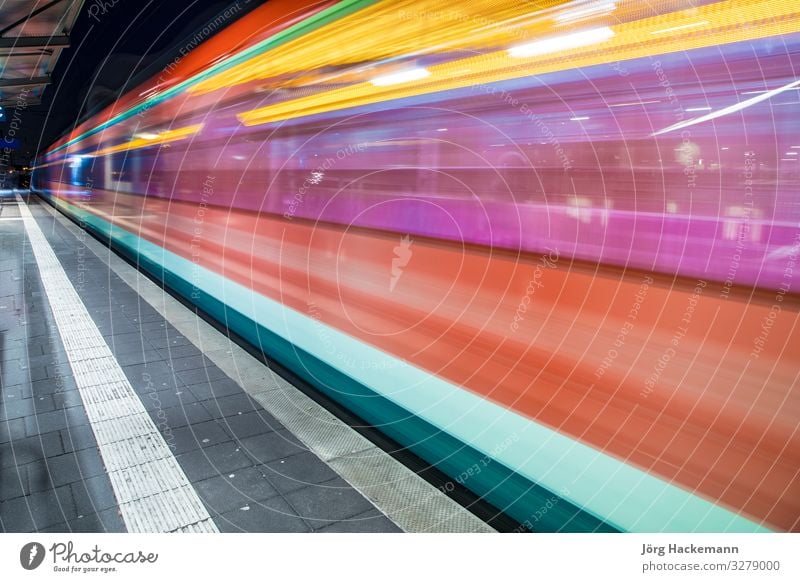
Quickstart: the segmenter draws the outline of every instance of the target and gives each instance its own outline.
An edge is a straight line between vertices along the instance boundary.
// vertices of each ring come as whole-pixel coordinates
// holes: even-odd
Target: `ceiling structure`
[[[70,33],[84,0],[3,0],[0,12],[0,106],[7,110],[22,102],[27,106],[39,103],[44,90],[51,80],[50,76],[62,51],[70,45]]]

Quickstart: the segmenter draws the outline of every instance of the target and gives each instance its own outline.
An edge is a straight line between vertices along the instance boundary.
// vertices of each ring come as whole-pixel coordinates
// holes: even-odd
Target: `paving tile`
[[[265,465],[260,466],[261,471],[280,492],[285,494],[298,489],[332,480],[338,476],[330,467],[311,452],[305,452],[285,458],[273,461]]]
[[[85,410],[82,406],[76,406],[74,407],[31,415],[25,417],[26,425],[26,429],[29,435],[39,434],[63,429],[68,427],[86,425],[89,423]]]
[[[377,510],[372,510],[365,513],[343,520],[333,523],[318,530],[321,533],[402,533],[401,529]]]
[[[45,365],[46,373],[47,371],[46,377],[49,379],[57,379],[72,375],[72,370],[70,364],[66,362],[56,362]]]
[[[7,363],[14,362],[18,360],[23,360],[27,358],[44,357],[42,356],[32,356],[23,346],[18,348],[7,348],[9,349],[0,348],[0,362]]]
[[[277,491],[257,468],[249,467],[226,474],[196,482],[193,484],[198,494],[212,513],[223,513],[246,506],[251,503],[265,500],[278,495]]]
[[[0,420],[0,444],[8,442],[11,440],[23,439],[27,437],[26,430],[26,423],[24,418],[19,418],[6,421],[7,420]]]
[[[0,470],[0,501],[13,499],[24,495],[29,492],[27,472],[23,467],[23,471],[19,471],[14,467],[8,467]]]
[[[217,420],[218,424],[226,430],[232,437],[240,440],[269,432],[285,429],[277,420],[268,413],[255,411],[245,414],[237,415]]]
[[[258,463],[268,463],[268,462],[307,452],[307,448],[289,432],[285,430],[279,430],[243,439],[240,441],[242,448],[249,455]]]
[[[153,420],[157,425],[167,427],[174,429],[185,426],[212,420],[211,416],[201,403],[189,403],[185,405],[174,406],[167,408],[155,408],[148,411]]]
[[[49,337],[41,338],[35,341],[28,342],[28,349],[31,351],[38,348],[41,354],[48,355],[46,354],[64,353],[64,348],[60,341],[56,341]]]
[[[87,424],[82,426],[68,427],[59,431],[64,449],[64,452],[70,452],[92,448],[97,448],[97,442],[92,428]]]
[[[153,347],[157,349],[163,349],[168,347],[166,346],[174,347],[192,345],[191,341],[184,336],[169,329],[164,333],[148,335],[148,340]]]
[[[0,402],[10,401],[14,401],[19,399],[32,397],[33,395],[30,385],[17,385],[13,386],[4,386],[0,387]]]
[[[78,406],[83,406],[83,402],[79,390],[65,390],[54,393],[49,397],[52,399],[54,409],[58,410]]]
[[[131,347],[140,351],[148,350],[152,348],[146,335],[138,331],[125,334],[118,334],[110,337],[107,341],[110,348],[114,350],[124,347],[124,346]]]
[[[47,378],[46,367],[39,367],[28,370],[28,369],[23,370],[18,367],[12,367],[2,370],[2,380],[3,384],[10,385],[21,384],[41,380]]]
[[[55,431],[37,436],[11,441],[7,443],[0,444],[0,468],[19,466],[48,457],[60,455],[64,452],[59,433]]]
[[[74,380],[71,376],[64,376],[60,378],[49,378],[44,380],[33,382],[30,386],[32,395],[35,396],[50,395],[61,392],[64,392],[78,389],[75,385]]]
[[[122,312],[133,324],[143,323],[142,324],[154,322],[163,322],[165,318],[161,315],[147,303],[142,299],[137,298],[138,300],[128,307],[124,306],[123,305]]]
[[[151,411],[161,409],[166,409],[183,406],[196,402],[195,396],[185,387],[174,387],[163,390],[156,391],[150,390],[138,393],[145,410]]]
[[[215,368],[215,366],[206,358],[202,355],[194,355],[177,358],[172,358],[168,363],[175,372],[184,372],[198,369]]]
[[[139,328],[137,326],[122,318],[119,318],[107,323],[104,322],[96,325],[102,336],[107,339],[114,335],[132,333],[136,332]]]
[[[167,324],[163,318],[159,318],[158,320],[147,322],[143,322],[134,326],[131,323],[131,326],[136,328],[136,329],[140,329],[144,332],[151,332],[155,336],[163,335],[167,329]]]
[[[289,493],[285,497],[297,511],[299,515],[306,519],[311,525],[313,529],[318,529],[328,526],[333,522],[343,520],[366,512],[374,508],[371,503],[342,479],[337,478],[322,484],[314,485]]]
[[[255,503],[249,503],[241,508],[224,513],[211,515],[220,530],[225,533],[246,532],[309,532],[309,527],[305,521],[297,516],[295,511],[283,500],[277,496],[269,499]]]
[[[127,377],[133,388],[138,394],[169,389],[175,389],[173,390],[183,389],[183,385],[171,371],[159,374],[152,374],[147,372],[137,373],[132,373],[128,370],[123,368]]]
[[[37,465],[27,464],[31,490],[42,489],[52,486],[59,486],[77,482],[104,473],[105,469],[98,451],[94,449],[86,449],[50,458],[45,462]]]
[[[129,350],[121,351],[115,354],[116,359],[121,367],[138,364],[148,364],[154,362],[160,362],[165,360],[155,349],[140,350]]]
[[[72,483],[70,486],[77,513],[80,515],[86,515],[98,513],[108,509],[117,507],[117,502],[108,476],[103,474]]]
[[[57,524],[38,530],[43,533],[122,533],[126,531],[124,524],[117,508],[112,508],[99,513],[85,514],[81,514],[67,522]]]
[[[228,442],[210,447],[192,451],[176,456],[177,460],[192,483],[220,475],[224,475],[253,465],[252,461],[236,443]]]
[[[158,354],[165,360],[168,361],[175,359],[192,356],[197,356],[201,355],[200,350],[192,344],[178,345],[168,344],[167,347],[157,349]]]
[[[60,351],[58,352],[50,353],[46,355],[30,356],[25,360],[29,367],[42,367],[53,364],[66,363],[69,361],[65,351]]]
[[[16,498],[8,501],[0,502],[0,513],[6,532],[34,532],[45,527],[72,519],[77,516],[69,487],[60,487],[55,489]]]
[[[189,390],[200,400],[216,399],[231,395],[244,393],[241,387],[233,380],[226,377],[210,382],[204,382],[193,384],[188,386]]]
[[[164,435],[168,446],[170,446],[172,453],[176,455],[200,448],[205,448],[231,440],[230,436],[215,420],[201,423],[175,429]]]
[[[204,405],[211,414],[218,417],[224,417],[244,414],[250,412],[262,410],[262,407],[245,393],[242,390],[240,393],[227,396],[216,397],[205,401]]]
[[[123,371],[129,379],[142,378],[159,378],[166,377],[170,378],[175,376],[171,368],[163,361],[155,361],[144,364],[135,364],[122,366]]]
[[[218,368],[214,366],[191,369],[176,372],[176,376],[187,386],[204,383],[213,383],[218,380],[225,380],[229,378]]]
[[[25,398],[14,401],[4,401],[2,405],[0,405],[0,417],[5,421],[14,419],[27,417],[36,413],[36,408],[34,398]]]

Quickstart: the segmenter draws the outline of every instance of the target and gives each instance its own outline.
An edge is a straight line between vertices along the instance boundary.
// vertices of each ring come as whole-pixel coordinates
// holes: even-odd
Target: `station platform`
[[[34,195],[20,190],[2,192],[0,211],[0,532],[488,532],[492,528],[322,407],[106,247]]]

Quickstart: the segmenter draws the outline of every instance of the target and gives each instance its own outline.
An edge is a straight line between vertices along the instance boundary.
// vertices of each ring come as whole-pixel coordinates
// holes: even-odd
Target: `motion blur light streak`
[[[198,124],[190,126],[156,133],[146,132],[142,134],[137,134],[136,139],[117,145],[97,150],[93,152],[85,154],[85,157],[99,157],[115,153],[134,150],[140,148],[169,143],[184,139],[197,133],[202,129],[203,124]]]
[[[765,92],[757,96],[700,117],[695,119],[685,121],[656,132],[654,135],[658,135],[684,128],[715,119],[744,109],[767,100],[783,92],[794,88],[800,85],[800,79],[778,88]],[[691,112],[691,109],[686,110]]]
[[[601,43],[613,37],[615,33],[610,27],[604,27],[593,29],[537,41],[531,43],[510,48],[508,52],[511,57],[517,57],[524,58],[583,47]]]
[[[253,23],[250,30],[241,26],[235,28],[249,32],[256,29],[261,37],[265,28],[271,34],[264,40],[246,48],[239,53],[221,61],[214,60],[211,67],[206,66],[202,72],[190,76],[162,91],[156,90],[160,85],[148,86],[138,93],[133,92],[100,115],[103,119],[101,123],[88,129],[85,123],[71,133],[70,138],[54,145],[53,152],[62,150],[86,138],[159,104],[211,76],[234,65],[240,60],[245,60],[253,54],[259,54],[268,48],[280,44],[295,35],[301,35],[332,18],[336,18],[339,13],[358,8],[359,5],[368,4],[373,0],[356,0],[336,3],[332,8],[326,8],[333,1],[305,0],[272,0],[269,4],[256,11],[258,15],[249,20]],[[190,53],[189,58],[184,58],[182,64],[191,60],[191,55],[196,53],[203,54],[205,46],[201,46]],[[273,12],[282,12],[285,22],[275,18]],[[226,37],[228,31],[234,28],[230,27],[215,36]],[[295,23],[298,14],[304,14],[306,17]],[[263,27],[262,20],[271,23],[268,27]],[[250,34],[244,34],[242,38],[250,38]],[[178,77],[173,71],[170,75],[174,78]],[[201,62],[210,62],[200,57]],[[176,70],[182,71],[180,64]],[[150,95],[143,100],[139,98]],[[211,44],[207,40],[204,44]]]
[[[386,86],[404,83],[422,79],[430,76],[430,72],[426,69],[422,68],[417,68],[409,70],[377,77],[370,81],[373,85],[380,86]]]
[[[53,204],[136,259],[137,263],[324,393],[534,531],[800,531],[800,419],[797,260],[800,255],[800,173],[798,169],[797,56],[800,52],[800,12],[796,2],[764,0],[536,3],[484,0],[455,5],[437,0],[293,2],[268,2],[186,56],[192,66],[144,84],[54,144],[38,160],[33,183]]]
[[[559,11],[555,16],[555,21],[561,23],[568,23],[585,19],[591,16],[605,15],[613,12],[617,7],[614,2],[607,2],[594,0],[590,0],[582,3],[567,3],[563,6],[559,7]],[[573,4],[577,4],[575,8],[569,7]]]
[[[709,22],[704,20],[705,21],[696,22],[669,28],[655,31],[651,31],[650,34],[662,34],[679,30],[701,26],[709,24]]]
[[[390,91],[364,82],[260,108],[239,115],[239,119],[247,125],[263,124],[292,118],[296,115],[307,115],[394,99],[413,97],[418,95],[514,79],[519,77],[560,71],[579,66],[587,66],[617,61],[621,58],[647,57],[656,52],[673,52],[800,31],[800,17],[791,2],[776,2],[772,0],[720,2],[685,11],[679,11],[673,19],[671,14],[614,26],[615,36],[604,41],[602,51],[596,46],[563,47],[546,55],[510,56],[507,51],[494,52],[429,67],[431,77]],[[649,28],[661,26],[670,19],[680,21],[698,12],[709,13],[708,25],[669,36],[645,40],[643,34]],[[469,75],[464,75],[464,71],[476,71]],[[751,14],[760,19],[753,21]]]

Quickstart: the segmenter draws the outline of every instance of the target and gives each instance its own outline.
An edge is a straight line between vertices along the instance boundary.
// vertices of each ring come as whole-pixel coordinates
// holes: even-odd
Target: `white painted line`
[[[218,532],[216,526],[114,357],[23,199],[17,194],[17,203],[39,270],[39,274],[79,392],[92,428],[127,530],[136,533],[167,532]]]

